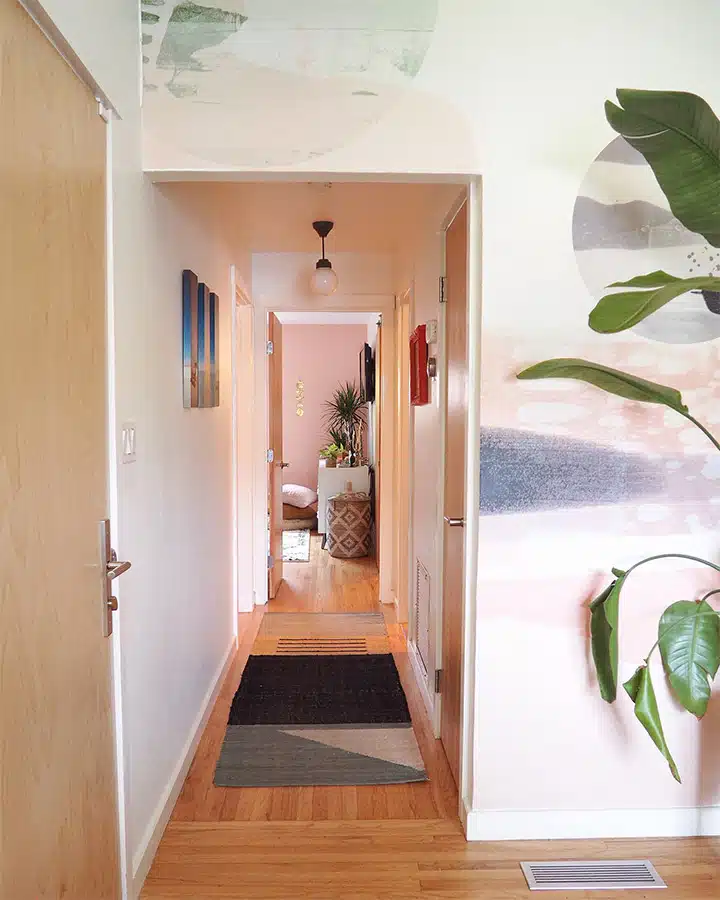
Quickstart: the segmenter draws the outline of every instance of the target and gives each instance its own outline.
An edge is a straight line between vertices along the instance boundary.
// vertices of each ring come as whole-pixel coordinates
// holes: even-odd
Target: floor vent
[[[531,891],[606,890],[619,890],[665,888],[665,884],[649,860],[616,860],[598,861],[587,861],[522,862],[521,867]]]

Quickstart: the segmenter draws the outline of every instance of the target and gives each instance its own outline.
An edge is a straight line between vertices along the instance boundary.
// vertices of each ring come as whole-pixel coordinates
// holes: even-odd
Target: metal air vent
[[[649,860],[594,860],[590,861],[572,861],[526,862],[520,864],[530,890],[536,891],[603,890],[651,889],[667,887]]]

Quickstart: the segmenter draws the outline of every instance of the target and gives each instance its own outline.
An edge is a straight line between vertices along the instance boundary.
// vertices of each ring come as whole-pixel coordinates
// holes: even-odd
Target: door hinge
[[[439,303],[446,303],[446,276],[440,276],[439,281]]]
[[[266,460],[269,464],[270,463],[274,462],[274,450],[269,448],[266,452]]]
[[[268,339],[266,346],[266,352],[268,356],[274,354],[274,345],[273,341],[269,340]]]
[[[438,694],[441,693],[441,683],[442,669],[436,669],[434,675],[434,693]]]
[[[268,554],[267,563],[268,561],[268,569],[272,570],[275,564],[275,559],[273,555],[272,554]]]

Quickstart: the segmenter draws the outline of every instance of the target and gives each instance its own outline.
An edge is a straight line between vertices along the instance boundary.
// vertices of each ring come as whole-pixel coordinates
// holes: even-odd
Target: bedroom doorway
[[[361,606],[377,604],[377,550],[380,532],[376,519],[379,479],[380,392],[376,388],[378,337],[383,322],[381,312],[267,312],[267,413],[269,444],[267,457],[268,519],[268,595],[272,608],[298,593],[313,594],[305,597],[306,604],[345,607],[359,601]],[[353,594],[354,602],[343,595]]]

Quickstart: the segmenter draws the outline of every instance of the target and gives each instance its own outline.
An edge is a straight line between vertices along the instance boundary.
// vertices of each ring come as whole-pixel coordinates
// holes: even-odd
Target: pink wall
[[[367,325],[324,325],[283,325],[283,459],[291,465],[284,470],[284,483],[302,484],[317,490],[318,450],[327,443],[323,419],[325,403],[339,383],[350,380],[359,382],[359,353],[367,337]],[[304,383],[304,416],[298,416],[296,412],[296,386],[299,379]]]

